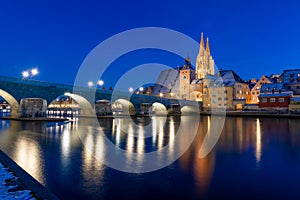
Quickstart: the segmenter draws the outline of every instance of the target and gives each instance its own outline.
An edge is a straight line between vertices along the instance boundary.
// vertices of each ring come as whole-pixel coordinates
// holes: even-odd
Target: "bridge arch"
[[[88,100],[82,96],[77,94],[69,93],[68,92],[61,95],[58,97],[54,99],[56,99],[62,96],[66,96],[70,97],[79,105],[80,109],[80,115],[83,116],[94,116],[95,114],[95,112],[92,106]]]
[[[117,99],[112,105],[112,112],[115,114],[133,115],[137,114],[136,113],[135,107],[134,106],[129,100],[123,99]]]
[[[21,108],[19,103],[18,102],[12,95],[5,91],[1,89],[0,90],[0,96],[4,98],[8,103],[11,107],[11,116],[19,116],[21,112]]]
[[[167,109],[165,105],[161,103],[157,102],[154,102],[152,105],[152,112],[157,115],[158,114],[167,114]]]
[[[183,106],[181,109],[181,113],[182,115],[187,114],[199,114],[200,112],[199,108],[198,106],[186,105],[187,106]]]

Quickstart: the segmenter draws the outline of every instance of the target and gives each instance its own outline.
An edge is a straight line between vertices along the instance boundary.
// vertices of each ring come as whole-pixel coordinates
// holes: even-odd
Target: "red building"
[[[259,97],[259,108],[286,108],[286,110],[289,106],[291,96],[292,98],[293,93],[291,92],[285,92],[281,93],[270,93],[260,94]]]

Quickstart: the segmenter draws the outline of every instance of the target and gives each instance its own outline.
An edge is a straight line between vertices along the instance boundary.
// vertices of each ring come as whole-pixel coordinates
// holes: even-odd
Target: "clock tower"
[[[185,64],[180,71],[180,98],[183,99],[187,100],[190,99],[190,92],[191,74],[191,69],[190,58],[187,57],[185,60]]]

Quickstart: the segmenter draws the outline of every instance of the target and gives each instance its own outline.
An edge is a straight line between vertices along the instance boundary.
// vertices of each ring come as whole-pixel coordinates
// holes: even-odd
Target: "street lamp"
[[[37,68],[33,68],[32,70],[31,68],[31,76],[34,76],[38,74],[39,72]]]
[[[93,86],[93,82],[91,81],[89,81],[88,84],[89,87],[92,87]]]
[[[140,87],[139,90],[141,92],[143,92],[144,88],[142,87]]]
[[[103,80],[99,80],[98,83],[99,87],[100,86],[104,85],[104,81]]]
[[[28,78],[29,76],[29,72],[27,71],[23,71],[22,74],[23,79],[24,78]]]

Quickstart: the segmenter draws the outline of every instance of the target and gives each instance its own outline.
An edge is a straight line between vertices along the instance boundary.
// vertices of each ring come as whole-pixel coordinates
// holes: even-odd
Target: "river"
[[[0,120],[0,148],[32,176],[61,199],[210,199],[267,199],[300,199],[299,187],[300,183],[300,124],[298,119],[283,119],[240,117],[227,117],[216,144],[207,156],[200,158],[199,153],[205,137],[213,126],[219,126],[212,123],[210,116],[202,116],[195,122],[193,116],[171,117],[111,118],[102,118],[97,121],[87,118],[74,119],[69,122],[28,122]],[[151,152],[155,155],[149,161],[148,156]]]

